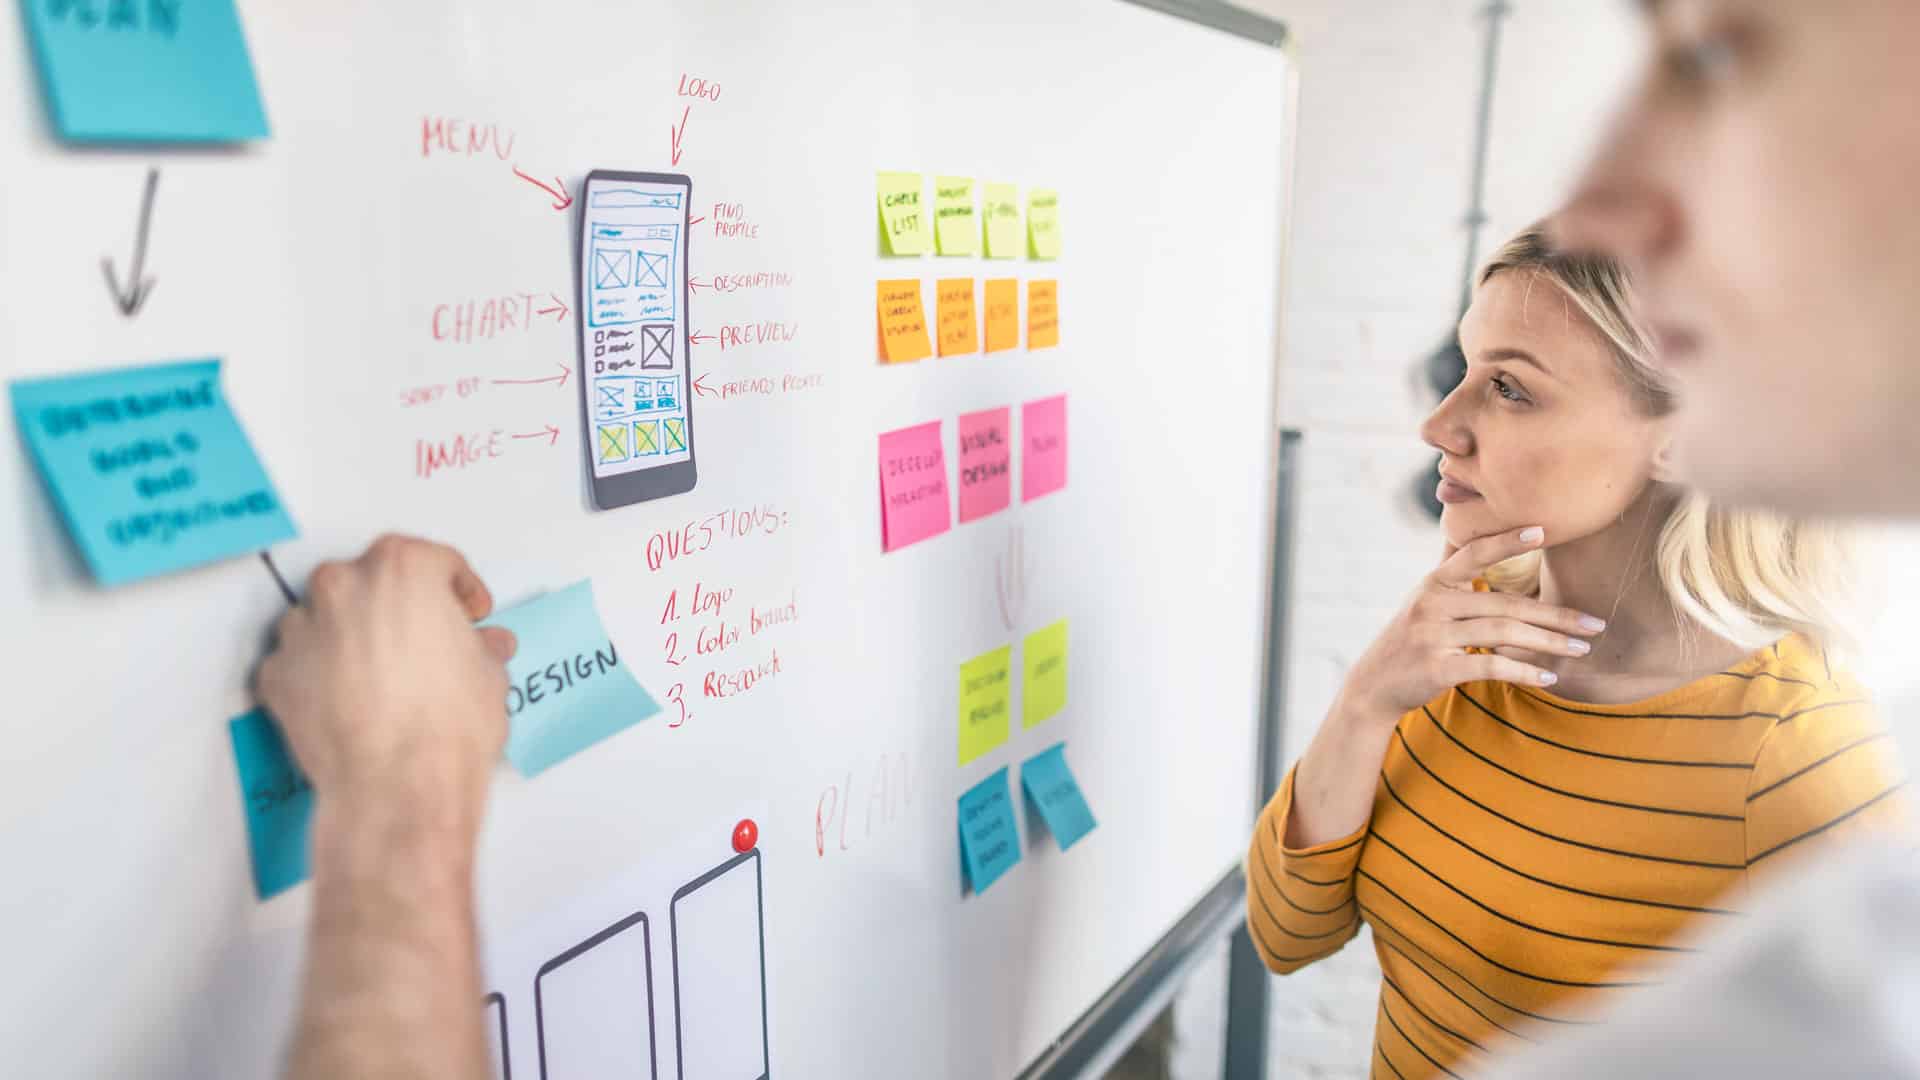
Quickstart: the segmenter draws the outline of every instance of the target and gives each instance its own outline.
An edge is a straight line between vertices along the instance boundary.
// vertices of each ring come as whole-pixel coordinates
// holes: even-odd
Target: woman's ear
[[[1680,479],[1674,463],[1673,439],[1669,436],[1663,438],[1655,451],[1653,462],[1653,480],[1663,483],[1677,483]]]

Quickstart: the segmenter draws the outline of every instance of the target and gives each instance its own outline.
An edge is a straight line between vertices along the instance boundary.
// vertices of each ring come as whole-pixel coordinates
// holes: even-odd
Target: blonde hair
[[[1850,653],[1855,644],[1851,628],[1856,587],[1852,536],[1838,525],[1794,518],[1769,511],[1719,508],[1698,492],[1685,492],[1660,530],[1654,554],[1658,577],[1680,613],[1708,631],[1744,647],[1759,649],[1790,632],[1800,632],[1823,646]],[[1619,262],[1604,256],[1556,251],[1538,223],[1507,242],[1480,270],[1479,284],[1503,272],[1525,273],[1554,284],[1609,342],[1624,384],[1647,416],[1664,416],[1675,409],[1674,387],[1652,362],[1651,337],[1637,319],[1631,279]],[[1488,584],[1499,592],[1538,593],[1542,556],[1538,551],[1498,564],[1486,573]]]

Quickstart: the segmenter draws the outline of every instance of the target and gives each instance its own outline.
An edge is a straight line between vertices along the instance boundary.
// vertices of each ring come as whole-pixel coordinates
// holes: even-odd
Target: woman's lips
[[[1480,493],[1474,489],[1451,479],[1442,477],[1436,489],[1436,497],[1442,504],[1458,504],[1480,498]]]

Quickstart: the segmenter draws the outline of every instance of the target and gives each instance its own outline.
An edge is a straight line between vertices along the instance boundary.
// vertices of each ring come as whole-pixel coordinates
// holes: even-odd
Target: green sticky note
[[[1063,619],[1026,636],[1023,646],[1023,727],[1031,728],[1059,713],[1067,702],[1068,640],[1068,621]]]
[[[992,650],[962,664],[960,670],[958,713],[959,725],[958,748],[959,764],[964,765],[1007,741],[1010,733],[1009,690],[1011,645]]]
[[[973,179],[960,177],[936,176],[935,181],[935,240],[938,254],[948,256],[977,254],[980,234],[973,198]]]
[[[877,194],[882,233],[887,253],[891,255],[920,255],[927,253],[929,238],[922,203],[922,179],[919,173],[893,172],[877,173]]]
[[[985,236],[985,255],[989,258],[1017,258],[1021,248],[1020,211],[1016,185],[1003,183],[985,183],[983,187],[983,194],[981,211]]]
[[[1029,192],[1028,212],[1027,217],[1030,254],[1035,259],[1055,259],[1059,256],[1061,241],[1058,214],[1058,192],[1045,189],[1035,189]]]

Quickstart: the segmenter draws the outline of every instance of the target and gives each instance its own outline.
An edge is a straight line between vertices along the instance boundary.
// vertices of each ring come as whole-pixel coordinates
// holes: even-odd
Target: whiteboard
[[[433,535],[465,549],[504,605],[588,577],[620,654],[657,698],[680,682],[690,716],[668,710],[529,781],[501,768],[479,856],[478,887],[490,978],[522,1077],[534,990],[517,966],[620,924],[619,907],[647,914],[657,1074],[675,1077],[669,974],[676,893],[732,857],[728,830],[749,813],[758,823],[767,1057],[776,1076],[1006,1077],[1034,1059],[1238,859],[1252,818],[1272,509],[1274,366],[1287,72],[1280,52],[1111,0],[802,5],[345,1],[240,4],[274,135],[237,149],[72,149],[50,138],[18,18],[0,18],[5,184],[0,262],[7,379],[206,355],[225,358],[225,388],[302,532],[274,554],[296,587],[320,560],[350,555],[386,529]],[[91,584],[16,436],[0,458],[0,594],[15,692],[0,724],[0,946],[9,982],[0,1050],[40,1076],[267,1076],[288,1029],[309,887],[256,901],[226,720],[251,707],[246,678],[284,601],[258,560],[240,559],[108,591]],[[738,392],[696,401],[699,484],[687,494],[601,513],[588,505],[577,382],[532,382],[579,366],[572,306],[577,219],[516,170],[564,190],[595,168],[685,172],[708,219],[689,246],[691,272],[745,284],[692,297],[693,373]],[[1069,485],[930,539],[882,554],[875,436],[940,419],[951,480],[957,415],[1064,393],[1069,396]],[[1060,191],[1063,255],[1055,262],[880,256],[874,190],[876,170],[947,173]],[[970,276],[1059,281],[1061,344],[885,367],[875,361],[876,280]],[[1061,740],[1100,826],[1064,854],[1027,813],[1024,860],[982,895],[964,894],[956,842],[957,796]],[[955,763],[959,663],[1023,636],[1062,617],[1071,623],[1066,709],[963,768]],[[798,616],[708,656],[666,663],[662,610],[696,588],[726,594],[724,619],[789,605]],[[112,307],[99,259],[126,262],[147,167],[161,168],[146,268],[158,284],[136,319]],[[634,938],[614,934],[618,950],[553,968],[554,1001],[581,999],[579,978],[630,978]],[[683,928],[737,922],[751,908],[741,880],[679,901]],[[421,443],[496,432],[504,452],[420,476]],[[703,673],[763,665],[778,651],[779,673],[722,700],[702,693]],[[707,981],[688,1000],[744,1002],[738,987]],[[682,74],[719,85],[717,98],[679,96]],[[714,963],[747,970],[733,942]]]

